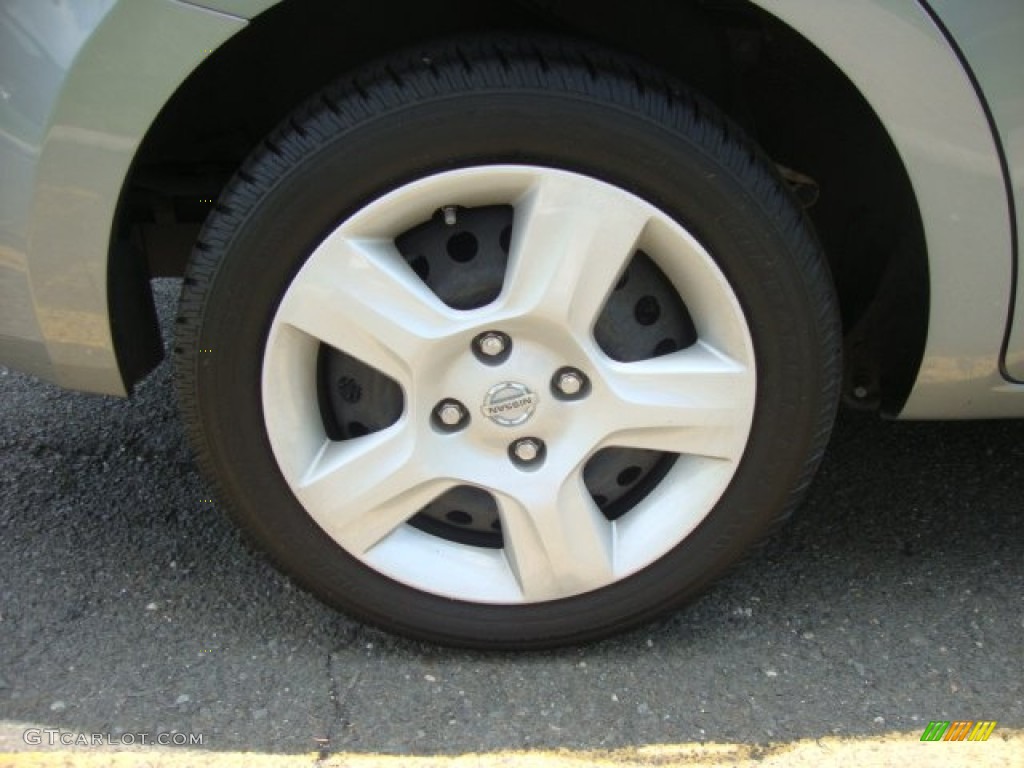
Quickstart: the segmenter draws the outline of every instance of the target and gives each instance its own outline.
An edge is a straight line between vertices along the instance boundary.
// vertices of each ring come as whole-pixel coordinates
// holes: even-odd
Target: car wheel
[[[834,414],[839,364],[836,306],[827,269],[808,225],[769,162],[713,108],[639,63],[569,42],[501,39],[433,45],[362,71],[325,90],[294,114],[250,156],[207,220],[184,282],[177,344],[181,403],[200,462],[241,527],[282,567],[323,600],[376,625],[430,641],[485,647],[539,647],[597,638],[649,619],[690,599],[789,513],[821,457]]]

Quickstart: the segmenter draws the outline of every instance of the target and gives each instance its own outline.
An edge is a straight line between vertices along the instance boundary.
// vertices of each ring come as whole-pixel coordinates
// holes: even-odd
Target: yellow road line
[[[920,732],[892,733],[878,737],[840,739],[832,737],[759,746],[740,744],[662,744],[608,751],[584,750],[549,750],[507,751],[451,755],[387,755],[343,752],[320,760],[315,754],[281,755],[262,753],[202,751],[168,748],[160,750],[127,749],[120,751],[96,749],[0,753],[0,768],[225,768],[236,765],[251,768],[674,768],[721,768],[728,765],[743,768],[846,768],[853,765],[863,768],[912,765],[916,768],[948,768],[952,766],[981,766],[987,768],[1024,768],[1024,730],[997,729],[988,742],[920,742]]]

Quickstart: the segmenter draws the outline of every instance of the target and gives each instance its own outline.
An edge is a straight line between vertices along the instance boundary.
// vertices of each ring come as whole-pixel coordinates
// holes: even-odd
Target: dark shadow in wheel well
[[[439,0],[429,3],[364,3],[329,0],[287,0],[263,14],[211,56],[182,85],[156,119],[140,149],[119,210],[120,238],[146,257],[152,275],[181,275],[200,225],[224,185],[251,149],[299,103],[341,74],[368,61],[429,38],[496,31],[534,32],[587,38],[648,60],[705,94],[755,138],[777,163],[807,179],[800,191],[818,198],[807,210],[828,255],[840,299],[846,339],[845,393],[848,404],[898,413],[917,375],[927,330],[928,300],[927,257],[919,212],[905,169],[886,131],[858,91],[824,54],[783,24],[743,0],[634,0],[629,3],[597,4],[583,0],[508,0],[502,3],[481,3],[476,0]]]

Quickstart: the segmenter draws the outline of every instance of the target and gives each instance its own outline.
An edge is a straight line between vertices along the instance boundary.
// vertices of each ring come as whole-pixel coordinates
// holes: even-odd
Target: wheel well
[[[844,392],[848,404],[897,413],[911,390],[923,352],[928,316],[928,274],[923,228],[909,179],[888,134],[858,91],[824,54],[786,26],[744,0],[634,0],[627,4],[595,4],[582,0],[508,0],[503,3],[450,0],[401,5],[402,24],[393,23],[397,10],[389,3],[340,3],[335,0],[286,0],[260,16],[217,51],[186,80],[158,116],[140,148],[120,206],[118,236],[111,253],[145,255],[151,275],[181,275],[200,225],[225,184],[252,148],[300,102],[343,73],[367,61],[433,37],[501,31],[585,37],[652,62],[702,92],[754,137],[783,170],[802,198],[830,262],[840,300],[846,341]]]

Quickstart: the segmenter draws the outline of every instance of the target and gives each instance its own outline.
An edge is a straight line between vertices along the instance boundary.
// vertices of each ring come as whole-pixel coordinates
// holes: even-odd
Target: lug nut
[[[480,352],[489,357],[496,357],[502,354],[505,350],[507,346],[507,342],[506,337],[502,334],[494,332],[489,332],[479,338],[477,343]]]
[[[453,404],[446,404],[440,409],[439,416],[441,422],[449,426],[455,426],[461,421],[463,416],[461,408]]]
[[[566,398],[577,399],[586,396],[589,391],[589,383],[587,377],[579,370],[572,368],[562,368],[555,373],[552,379],[552,385],[556,395],[560,395]]]
[[[454,428],[460,426],[465,419],[467,414],[465,408],[460,404],[454,401],[443,401],[435,410],[436,417],[440,423],[446,427]]]
[[[538,440],[533,438],[523,438],[514,442],[511,447],[512,452],[515,457],[522,462],[527,463],[531,463],[537,460],[541,453],[544,445]]]
[[[560,375],[558,379],[557,385],[560,391],[566,395],[575,395],[583,388],[583,379],[576,373],[567,372]]]

